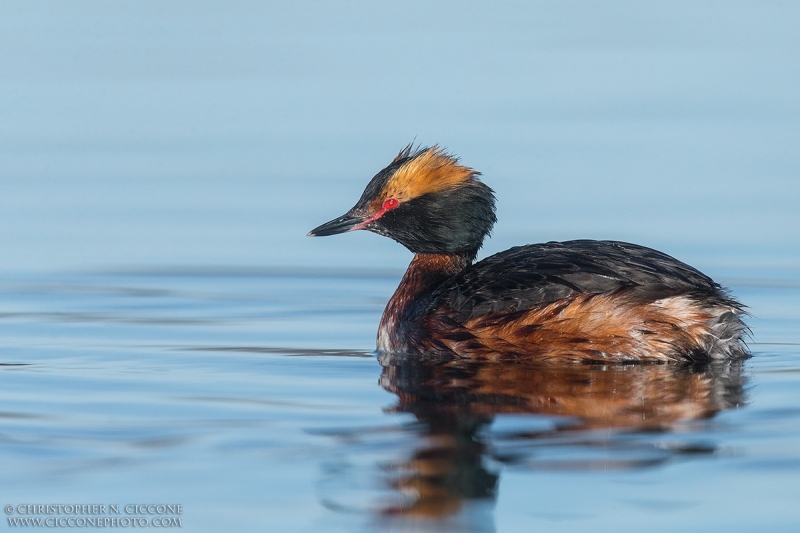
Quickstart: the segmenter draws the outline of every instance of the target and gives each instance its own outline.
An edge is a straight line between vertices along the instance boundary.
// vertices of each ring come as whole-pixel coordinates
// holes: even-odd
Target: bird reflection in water
[[[600,471],[647,468],[690,455],[713,453],[716,448],[696,432],[670,433],[678,426],[684,428],[744,402],[744,379],[741,360],[702,366],[665,364],[659,365],[562,365],[521,362],[492,363],[463,360],[430,360],[386,354],[379,359],[383,368],[379,384],[399,399],[386,412],[412,414],[417,421],[401,430],[407,441],[390,436],[375,437],[381,431],[347,433],[344,455],[360,455],[371,448],[385,453],[374,458],[384,491],[403,497],[386,498],[369,509],[383,522],[408,524],[434,520],[439,525],[457,520],[453,530],[493,531],[491,511],[497,491],[500,469]],[[395,448],[385,445],[394,438]],[[466,526],[462,515],[469,512]],[[348,475],[344,469],[337,475]]]

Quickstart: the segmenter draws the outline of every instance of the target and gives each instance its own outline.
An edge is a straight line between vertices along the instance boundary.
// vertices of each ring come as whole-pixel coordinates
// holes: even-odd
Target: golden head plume
[[[393,175],[386,184],[383,190],[382,198],[394,198],[401,202],[416,198],[429,193],[438,192],[459,185],[480,174],[471,168],[459,164],[459,158],[448,153],[437,145],[412,152],[410,144],[395,157],[395,162],[404,159],[408,159]]]

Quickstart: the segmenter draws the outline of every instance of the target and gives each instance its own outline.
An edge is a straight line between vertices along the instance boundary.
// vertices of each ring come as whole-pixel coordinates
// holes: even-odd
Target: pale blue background
[[[442,143],[483,173],[499,197],[499,222],[486,253],[527,242],[587,237],[628,240],[660,248],[715,274],[734,276],[754,268],[796,272],[800,265],[800,4],[793,2],[558,2],[72,2],[6,1],[0,8],[0,270],[31,271],[177,266],[369,265],[402,268],[410,256],[401,246],[373,235],[360,234],[328,239],[305,239],[307,230],[347,210],[367,182],[407,142]]]

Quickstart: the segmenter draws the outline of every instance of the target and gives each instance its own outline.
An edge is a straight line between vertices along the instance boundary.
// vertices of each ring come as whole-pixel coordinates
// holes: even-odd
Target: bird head
[[[415,253],[458,253],[474,257],[496,221],[494,191],[478,179],[479,172],[458,163],[459,159],[437,146],[415,149],[408,144],[391,163],[372,178],[356,205],[345,214],[312,230],[308,236],[327,236],[362,229],[392,238]]]

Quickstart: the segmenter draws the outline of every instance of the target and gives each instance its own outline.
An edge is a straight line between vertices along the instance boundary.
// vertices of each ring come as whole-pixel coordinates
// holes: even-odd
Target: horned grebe
[[[387,236],[406,246],[415,256],[383,314],[377,337],[379,352],[425,354],[481,359],[517,357],[588,362],[623,362],[706,361],[749,356],[743,338],[747,329],[742,319],[743,306],[714,281],[697,270],[661,252],[624,242],[581,240],[514,247],[472,264],[478,251],[496,221],[494,191],[478,179],[480,173],[459,163],[459,159],[436,146],[414,150],[410,144],[370,181],[356,205],[344,215],[312,230],[309,236],[324,236],[363,229]]]

